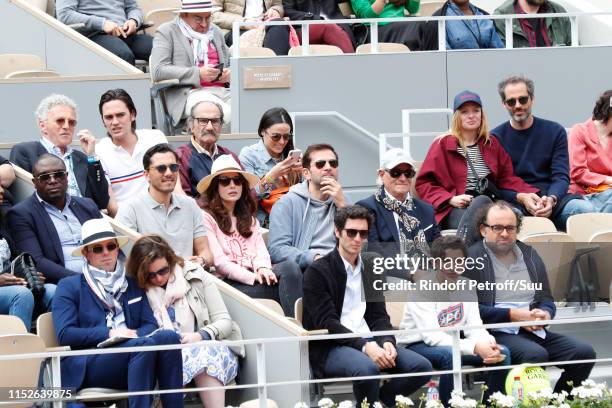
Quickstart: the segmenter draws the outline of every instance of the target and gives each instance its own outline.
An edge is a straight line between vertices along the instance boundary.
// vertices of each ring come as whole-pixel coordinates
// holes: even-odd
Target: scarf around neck
[[[189,38],[193,51],[194,59],[196,66],[206,66],[208,63],[208,47],[213,38],[212,26],[210,27],[206,33],[200,33],[193,30],[180,16],[178,19],[178,26],[185,37]]]
[[[414,200],[409,196],[403,203],[392,197],[387,195],[383,184],[379,188],[375,193],[375,200],[384,206],[384,208],[399,216],[398,229],[401,253],[410,256],[419,256],[422,254],[429,255],[429,247],[427,243],[423,229],[420,226],[420,221],[414,210]]]
[[[118,328],[127,327],[125,321],[125,317],[120,300],[121,296],[127,291],[128,283],[125,274],[124,265],[121,259],[117,259],[117,263],[115,271],[107,272],[94,267],[86,262],[84,262],[82,271],[87,283],[94,294],[103,304],[107,311],[106,318],[106,324],[108,328]]]
[[[152,286],[147,289],[147,296],[154,315],[160,328],[185,332],[193,332],[195,327],[195,317],[189,306],[186,298],[186,294],[190,288],[189,283],[184,277],[182,267],[177,264],[172,275],[169,278],[165,288],[156,286]],[[171,306],[174,310],[174,322],[169,315],[168,310]]]

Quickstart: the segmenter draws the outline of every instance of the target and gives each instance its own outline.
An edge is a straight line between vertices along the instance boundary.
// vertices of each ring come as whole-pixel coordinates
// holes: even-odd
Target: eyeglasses
[[[147,280],[150,281],[156,278],[156,276],[163,276],[167,275],[170,271],[170,266],[166,266],[155,272],[149,272],[147,276]]]
[[[163,164],[155,166],[151,166],[150,168],[155,168],[159,173],[164,174],[166,173],[169,168],[172,173],[176,173],[179,169],[179,164],[175,163],[168,165]]]
[[[219,184],[220,185],[224,187],[225,187],[229,186],[232,181],[236,186],[241,186],[243,183],[243,177],[239,175],[237,176],[232,177],[224,176],[218,176]]]
[[[51,181],[51,179],[54,179],[58,181],[62,181],[66,179],[67,175],[67,171],[57,171],[55,172],[45,173],[37,176],[35,177],[39,182],[43,183],[47,183]]]
[[[362,239],[367,239],[369,234],[369,230],[349,229],[345,229],[346,235],[351,239],[355,238],[358,233],[360,237]]]
[[[326,163],[329,163],[330,167],[333,168],[337,168],[339,163],[337,159],[332,159],[330,160],[317,160],[314,164],[317,169],[321,169],[325,167]]]
[[[411,178],[415,176],[416,172],[412,168],[403,170],[397,169],[393,168],[395,169],[387,170],[387,171],[392,178],[399,178],[402,174],[407,178]]]
[[[281,138],[285,141],[287,141],[292,140],[293,136],[293,134],[292,133],[282,134],[274,133],[268,134],[272,141],[277,142],[281,140]]]
[[[503,232],[505,230],[507,233],[512,234],[516,232],[517,230],[517,226],[513,225],[509,225],[505,226],[501,225],[491,225],[484,223],[482,224],[486,227],[492,228],[490,229],[495,233],[499,234]]]
[[[103,253],[105,247],[108,252],[111,252],[117,249],[119,244],[115,243],[110,243],[106,245],[98,245],[90,247],[87,248],[87,251],[91,253],[98,254],[98,255]]]
[[[201,24],[205,21],[209,21],[211,17],[211,15],[209,15],[204,17],[198,16],[193,16],[193,19],[196,24]]]
[[[198,117],[194,118],[198,123],[201,126],[205,126],[209,123],[211,123],[213,127],[214,126],[219,126],[221,123],[221,118],[196,118]]]
[[[516,98],[510,98],[505,100],[505,102],[508,106],[513,107],[516,105],[517,101],[522,105],[526,105],[530,98],[530,96],[526,95],[528,96],[523,96]]]
[[[66,124],[70,127],[75,127],[77,123],[77,122],[75,119],[59,118],[55,120],[55,122],[56,124],[61,127],[65,126]]]

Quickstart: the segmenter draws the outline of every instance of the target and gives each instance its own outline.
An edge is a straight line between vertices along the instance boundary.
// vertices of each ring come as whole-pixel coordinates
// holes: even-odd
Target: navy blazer
[[[69,270],[64,267],[64,258],[60,239],[52,220],[35,194],[11,208],[7,214],[7,222],[14,241],[15,246],[18,252],[28,252],[36,259],[38,270],[44,274],[48,283],[57,283],[61,278],[82,272]],[[87,220],[103,217],[94,202],[90,198],[71,197],[70,208],[82,225]]]
[[[94,294],[87,283],[83,275],[67,277],[61,281],[57,287],[52,303],[52,311],[53,321],[59,344],[63,346],[69,346],[74,350],[96,348],[97,344],[109,338],[110,329],[106,325],[106,316],[107,312],[103,304]],[[138,336],[144,336],[156,330],[158,326],[144,290],[131,278],[127,278],[128,282],[127,290],[120,298],[127,327],[137,331]],[[62,387],[79,389],[83,382],[86,370],[87,356],[62,357],[61,366]]]
[[[107,207],[109,201],[108,184],[100,161],[89,164],[86,156],[82,151],[73,150],[72,157],[74,170],[76,181],[83,196],[91,198],[98,206],[98,208],[103,209]],[[10,156],[10,161],[18,166],[31,173],[34,164],[42,154],[48,153],[44,146],[38,141],[33,142],[23,142],[16,145],[11,149]]]
[[[396,252],[391,248],[400,248],[393,245],[385,246],[376,245],[382,243],[399,243],[399,234],[396,222],[392,212],[388,210],[380,203],[376,201],[374,195],[372,195],[358,202],[356,204],[367,208],[374,217],[374,222],[370,229],[368,240],[368,250],[376,251],[385,256],[395,256]],[[413,199],[414,203],[414,210],[418,219],[420,220],[420,227],[424,232],[426,241],[430,244],[440,235],[440,229],[434,218],[434,208],[430,205],[419,199]]]

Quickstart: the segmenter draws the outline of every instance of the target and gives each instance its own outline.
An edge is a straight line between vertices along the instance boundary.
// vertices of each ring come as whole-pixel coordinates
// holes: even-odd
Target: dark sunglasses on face
[[[505,102],[508,106],[513,107],[516,105],[517,101],[522,105],[523,105],[527,104],[530,98],[530,96],[526,95],[528,96],[523,96],[516,98],[510,98],[505,100]]]
[[[57,171],[55,172],[45,173],[37,176],[36,178],[39,182],[43,183],[47,183],[52,179],[56,179],[54,180],[62,181],[66,179],[67,173],[66,171]]]
[[[56,118],[55,122],[58,126],[62,127],[63,126],[67,123],[69,127],[75,127],[77,123],[78,122],[74,119],[61,118],[57,119]]]
[[[229,176],[219,176],[218,179],[221,186],[225,187],[229,186],[231,181],[233,181],[234,185],[239,186],[241,186],[243,182],[243,177],[241,176],[227,177]]]
[[[280,141],[281,137],[284,141],[288,141],[292,139],[293,135],[292,133],[284,134],[273,133],[268,135],[270,137],[272,141],[276,142]]]
[[[332,159],[330,160],[317,160],[314,164],[317,169],[321,169],[325,167],[326,163],[329,163],[330,167],[335,168],[337,168],[339,163],[337,159]]]
[[[367,239],[369,234],[369,230],[351,229],[345,229],[346,233],[347,236],[352,239],[356,237],[358,233],[360,237],[362,239]]]
[[[156,166],[151,166],[151,167],[156,169],[159,173],[164,174],[165,174],[168,168],[169,168],[172,173],[176,173],[177,172],[179,168],[179,164],[175,163],[168,165],[163,164]]]
[[[118,248],[118,244],[116,243],[110,243],[105,246],[103,245],[97,245],[92,247],[88,247],[87,250],[88,252],[96,254],[101,254],[104,252],[104,248],[106,248],[108,252],[112,252]]]
[[[506,225],[508,226],[500,225],[491,225],[484,223],[482,224],[487,227],[488,227],[495,233],[499,234],[503,232],[504,230],[508,233],[511,234],[516,232],[517,230],[517,226],[513,225]]]
[[[167,275],[170,271],[170,266],[166,266],[155,272],[149,272],[147,276],[147,280],[150,281],[154,279],[155,279],[156,276],[163,276]]]
[[[202,126],[206,126],[209,122],[214,126],[217,126],[221,124],[221,119],[219,118],[197,118],[196,116],[195,120],[199,123],[198,124]]]
[[[400,170],[402,169],[395,169],[387,170],[387,171],[392,178],[398,178],[403,174],[406,178],[410,178],[414,177],[416,173],[415,173],[414,169],[411,168],[409,169]]]

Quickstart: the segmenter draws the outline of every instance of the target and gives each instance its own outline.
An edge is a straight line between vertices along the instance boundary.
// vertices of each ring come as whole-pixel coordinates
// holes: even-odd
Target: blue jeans
[[[430,380],[430,376],[421,376],[419,377],[412,377],[394,378],[387,382],[380,388],[380,379],[360,380],[353,381],[353,392],[358,405],[366,398],[371,406],[380,399],[385,405],[391,407],[395,406],[395,396],[399,394],[408,396]],[[324,368],[324,376],[329,377],[351,377],[380,375],[380,368],[366,354],[357,349],[345,346],[334,347],[329,353]],[[432,367],[429,361],[420,355],[402,347],[397,347],[396,367],[386,371],[394,374],[432,371]]]
[[[562,210],[558,217],[558,222],[565,228],[567,220],[571,215],[586,213],[612,213],[612,187],[604,192],[585,195],[584,194],[583,199],[574,199],[569,201]]]
[[[429,360],[434,367],[439,370],[448,370],[452,369],[452,346],[429,346],[422,342],[418,342],[408,346],[409,349],[420,354]],[[486,373],[486,383],[488,387],[487,395],[499,391],[504,393],[505,381],[508,370],[494,370]],[[452,374],[445,374],[440,376],[439,387],[440,400],[447,406],[453,387],[453,378]],[[461,358],[462,365],[470,365],[479,367],[484,365],[482,358],[477,355],[462,355]],[[504,346],[500,345],[501,353],[506,356],[505,360],[495,365],[510,365],[510,351]]]
[[[51,302],[55,292],[56,285],[52,284],[45,284],[45,293],[41,299],[36,303],[31,291],[27,287],[19,285],[4,286],[0,287],[0,314],[6,314],[19,317],[24,323],[28,331],[30,331],[32,319],[39,314],[50,310]],[[34,312],[36,306],[36,314]]]

